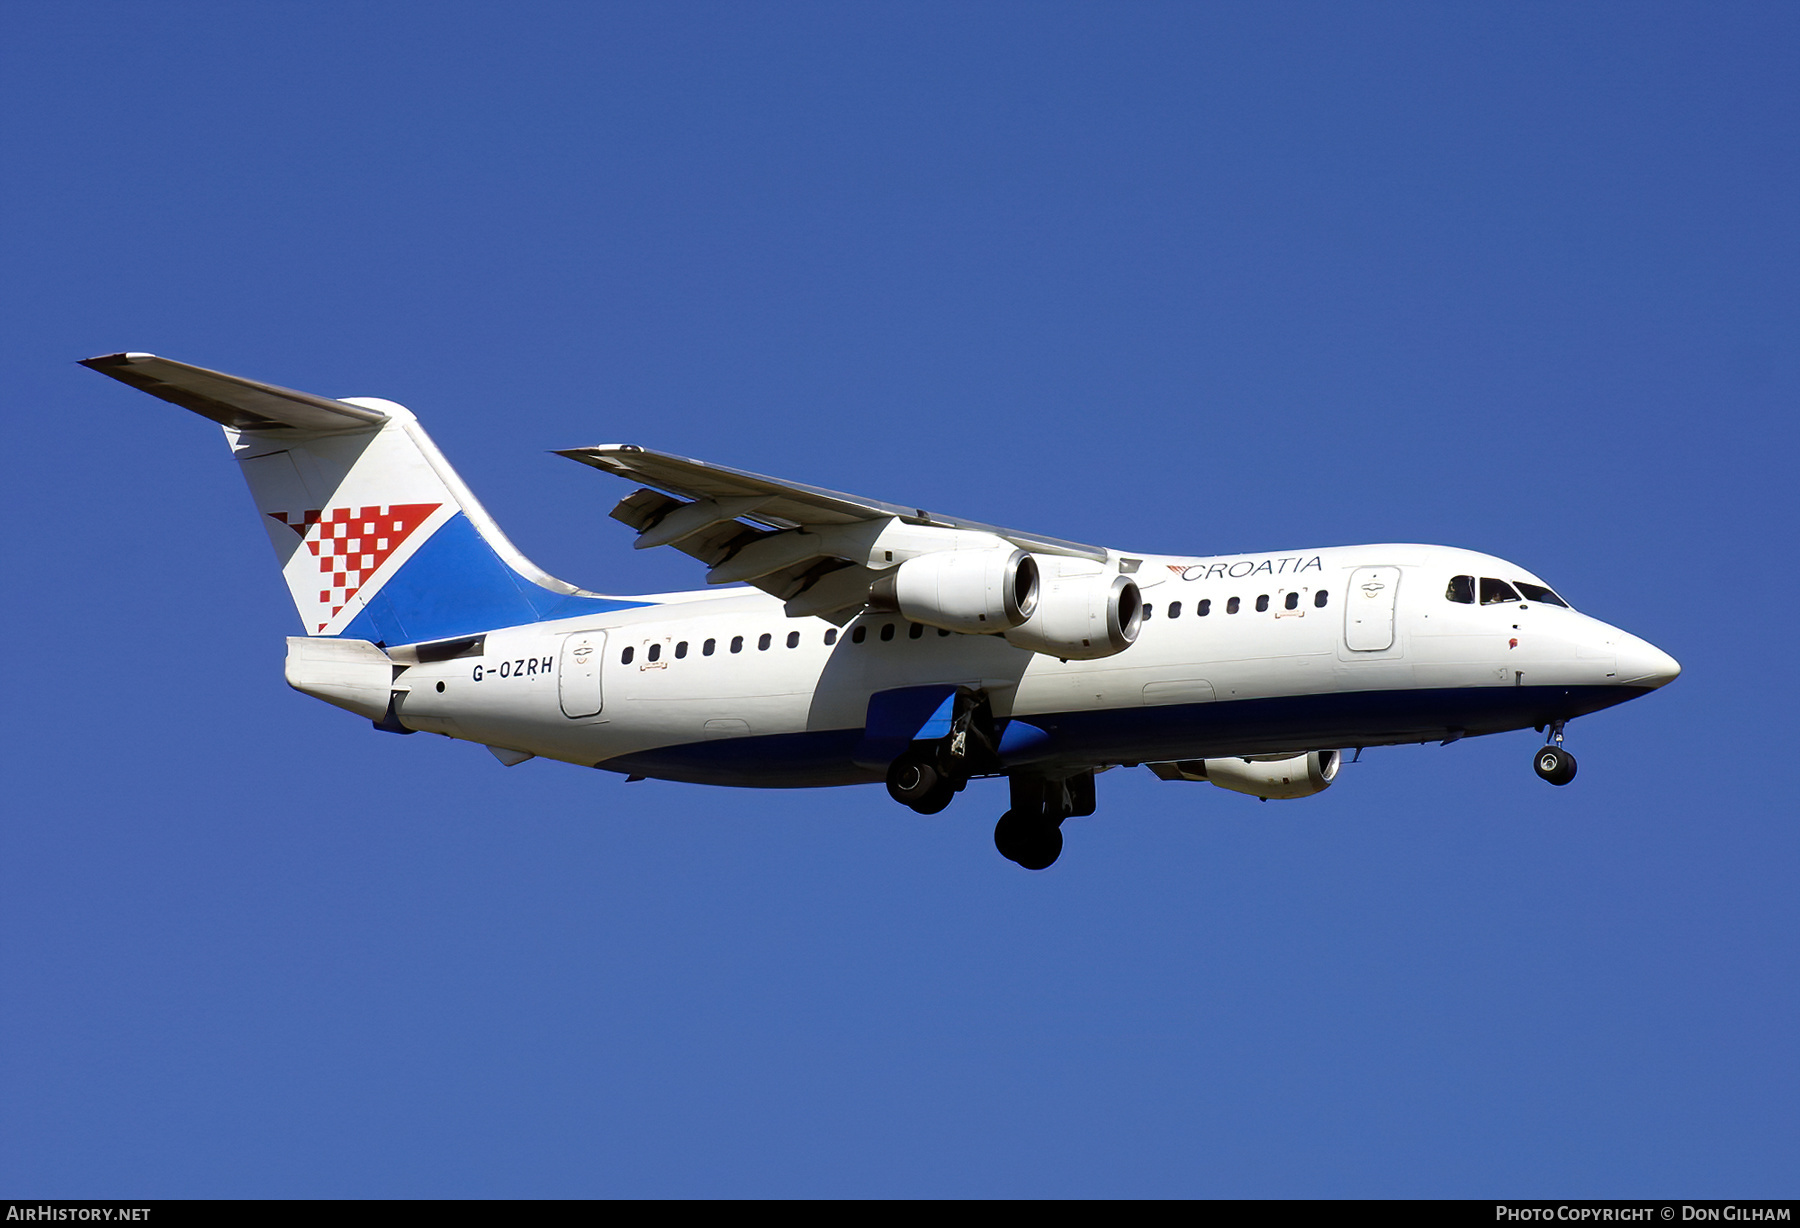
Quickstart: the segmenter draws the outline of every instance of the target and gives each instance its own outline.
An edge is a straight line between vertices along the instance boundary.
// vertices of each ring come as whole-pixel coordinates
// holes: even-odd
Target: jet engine
[[[1321,792],[1333,782],[1341,762],[1340,751],[1324,750],[1276,759],[1221,758],[1148,764],[1152,771],[1164,780],[1204,780],[1223,788],[1269,800],[1282,800],[1310,796]]]
[[[869,601],[871,609],[898,612],[910,621],[957,632],[981,634],[1003,632],[1027,622],[1038,605],[1039,571],[1033,557],[1022,549],[940,550],[910,558],[879,576],[870,587]]]
[[[1041,584],[1035,611],[1020,625],[1005,632],[1005,638],[1016,646],[1063,659],[1089,660],[1109,657],[1125,650],[1136,640],[1141,624],[1143,606],[1139,587],[1129,576],[1102,573],[1058,577]]]

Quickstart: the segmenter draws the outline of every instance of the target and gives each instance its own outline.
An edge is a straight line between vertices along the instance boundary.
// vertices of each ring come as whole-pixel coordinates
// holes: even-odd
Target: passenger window
[[[1315,607],[1321,609],[1326,607],[1328,599],[1328,592],[1325,590],[1318,590],[1315,595],[1313,603]]]
[[[1211,599],[1202,599],[1197,606],[1197,615],[1203,617],[1210,615],[1211,603]]]
[[[1147,603],[1142,606],[1142,614],[1141,616],[1143,621],[1148,621],[1153,617],[1154,611],[1154,605]]]
[[[852,631],[852,642],[859,645],[865,641],[867,634],[867,626],[858,624]]]
[[[1299,592],[1290,591],[1286,596],[1285,603],[1285,608],[1289,610],[1296,610],[1299,606]]]
[[[633,661],[635,649],[631,646],[628,646],[623,649],[621,656],[621,663],[628,665]]]
[[[1240,608],[1240,599],[1235,596],[1227,600],[1226,611],[1229,614],[1236,614]]]
[[[688,641],[682,641],[677,643],[674,654],[677,659],[683,659],[687,656],[688,646]]]
[[[1451,578],[1447,587],[1445,595],[1448,601],[1464,604],[1473,604],[1475,600],[1474,589],[1474,577],[1466,575],[1459,575]]]
[[[714,654],[716,647],[716,639],[710,638],[703,643],[702,651],[702,655],[709,657]]]
[[[731,642],[730,651],[735,654],[741,652],[744,644],[744,640],[742,636],[734,636]]]
[[[788,648],[792,649],[798,647],[801,637],[799,631],[791,631],[787,637],[786,643]]]
[[[1170,603],[1167,614],[1168,619],[1179,619],[1182,609],[1182,603],[1178,601]]]
[[[1256,601],[1255,610],[1260,613],[1265,612],[1269,609],[1269,596],[1265,594],[1259,596]]]
[[[763,633],[758,640],[758,651],[765,651],[770,648],[772,640],[771,634],[767,633]]]
[[[915,623],[909,626],[909,638],[918,639],[922,637],[924,629],[924,625]]]
[[[1567,603],[1551,590],[1542,586],[1520,582],[1516,582],[1516,586],[1526,600],[1566,608],[1570,608]]]
[[[1504,581],[1483,576],[1480,583],[1480,604],[1485,605],[1518,602],[1520,599],[1516,591]]]
[[[649,646],[647,653],[647,660],[651,662],[655,662],[659,660],[661,655],[661,644],[654,643]]]
[[[828,646],[835,644],[838,637],[838,630],[835,628],[828,628],[824,633],[824,643]]]
[[[895,625],[890,623],[888,624],[883,624],[880,633],[880,637],[882,641],[891,641],[894,637]]]

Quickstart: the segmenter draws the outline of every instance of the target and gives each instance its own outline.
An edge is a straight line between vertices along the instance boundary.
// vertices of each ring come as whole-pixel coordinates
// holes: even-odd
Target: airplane
[[[483,745],[507,767],[541,757],[643,778],[726,786],[780,788],[885,783],[893,799],[924,815],[943,811],[972,778],[1006,777],[1011,803],[994,828],[997,851],[1027,870],[1046,869],[1063,851],[1063,820],[1095,813],[1097,773],[1141,764],[1167,782],[1202,782],[1267,801],[1314,796],[1335,781],[1346,750],[1534,729],[1548,736],[1532,758],[1537,775],[1560,787],[1577,774],[1563,734],[1568,721],[1649,693],[1677,677],[1680,665],[1656,646],[1574,609],[1536,574],[1492,555],[1438,545],[1380,544],[1205,557],[1136,553],[1056,539],[777,479],[623,443],[574,448],[559,454],[639,486],[612,509],[642,549],[668,545],[706,565],[707,590],[611,597],[548,576],[514,548],[405,407],[380,398],[326,398],[136,352],[83,359],[82,365],[219,423],[248,485],[306,633],[287,639],[287,684],[398,735],[427,732]]]

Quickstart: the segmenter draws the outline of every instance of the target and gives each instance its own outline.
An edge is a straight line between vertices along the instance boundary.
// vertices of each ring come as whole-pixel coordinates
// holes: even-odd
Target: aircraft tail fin
[[[375,398],[330,399],[143,354],[127,353],[87,359],[81,364],[220,423],[237,458],[307,634],[364,639],[386,645],[421,643],[634,604],[586,592],[544,573],[521,554],[499,529],[405,407]]]

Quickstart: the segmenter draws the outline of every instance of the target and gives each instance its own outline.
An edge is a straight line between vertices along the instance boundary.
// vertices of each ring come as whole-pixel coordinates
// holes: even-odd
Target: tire
[[[917,809],[920,803],[935,796],[940,790],[944,778],[927,758],[909,750],[894,760],[888,769],[886,783],[891,797],[902,804]],[[947,797],[943,804],[935,806],[937,811],[949,803]]]
[[[994,832],[994,841],[997,851],[1008,860],[1017,861],[1017,854],[1028,841],[1028,834],[1024,829],[1026,824],[1016,817],[1016,812],[1009,810],[1003,814],[997,823]]]
[[[1041,870],[1056,862],[1062,850],[1063,838],[1059,825],[1036,818],[1020,818],[1015,811],[1008,811],[997,822],[994,838],[997,850],[1006,858],[1030,870]]]
[[[1556,786],[1565,786],[1573,780],[1578,769],[1574,756],[1564,749],[1553,745],[1541,748],[1534,757],[1534,769],[1541,778]]]
[[[960,782],[946,778],[941,778],[934,789],[918,800],[907,804],[916,812],[923,815],[936,814],[945,809],[955,797],[960,787]]]
[[[1034,871],[1046,869],[1058,859],[1063,849],[1063,835],[1059,826],[1047,823],[1041,825],[1038,830],[1031,834],[1027,847],[1014,860],[1024,868]]]

